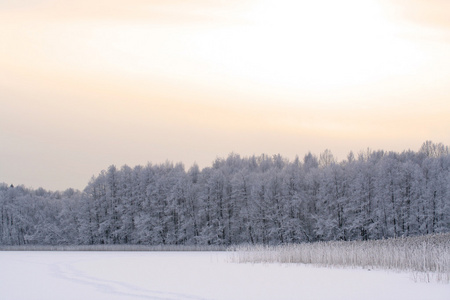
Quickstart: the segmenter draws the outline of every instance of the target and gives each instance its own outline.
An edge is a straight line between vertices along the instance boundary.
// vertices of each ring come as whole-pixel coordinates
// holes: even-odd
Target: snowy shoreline
[[[447,300],[450,292],[450,285],[434,282],[426,283],[414,280],[410,273],[376,270],[329,268],[318,268],[311,265],[295,264],[277,264],[231,263],[232,252],[0,252],[0,264],[2,268],[0,275],[0,287],[2,298],[13,300],[54,300],[58,299],[75,300],[81,299],[112,300],[150,299],[183,300],[207,299],[212,300],[257,300],[285,300],[289,299],[344,300],[406,299],[411,300]]]
[[[170,251],[168,252],[177,251],[185,251],[189,252],[194,251],[225,251],[229,248],[227,246],[209,245],[211,246],[203,245],[56,245],[23,245],[1,246],[0,244],[0,251],[101,251],[124,252],[131,251],[129,252],[140,251],[144,252],[147,251]]]
[[[417,279],[423,281],[436,281],[450,284],[450,233],[402,238],[367,241],[335,241],[280,245],[276,246],[262,245],[240,245],[227,247],[223,245],[62,245],[58,246],[42,245],[0,246],[0,251],[29,251],[118,252],[229,252],[230,262],[241,263],[265,263],[298,264],[312,265],[317,267],[360,268],[364,269],[391,270],[410,273]]]

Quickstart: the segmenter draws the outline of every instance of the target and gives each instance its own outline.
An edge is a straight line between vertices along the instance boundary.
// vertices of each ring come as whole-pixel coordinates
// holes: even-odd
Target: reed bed
[[[428,281],[434,279],[440,282],[450,283],[450,233],[442,234],[368,241],[336,241],[281,245],[277,246],[255,245],[245,245],[232,248],[235,252],[232,258],[232,262],[245,263],[285,263],[308,264],[327,267],[360,267],[368,269],[385,269],[412,272],[415,279]]]

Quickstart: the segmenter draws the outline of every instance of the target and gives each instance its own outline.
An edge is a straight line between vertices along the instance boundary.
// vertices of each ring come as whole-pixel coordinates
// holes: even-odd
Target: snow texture
[[[410,274],[364,269],[331,269],[295,264],[239,264],[230,262],[232,253],[221,252],[23,252],[0,252],[0,298],[11,300],[93,299],[97,300],[160,299],[232,299],[236,300],[243,299],[310,299],[317,300],[388,299],[428,300],[449,299],[450,291],[450,284],[415,282]]]

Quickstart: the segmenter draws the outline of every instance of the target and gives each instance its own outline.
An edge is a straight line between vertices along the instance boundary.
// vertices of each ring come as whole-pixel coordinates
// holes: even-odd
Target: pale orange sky
[[[243,155],[279,154],[291,159],[311,151],[316,154],[328,148],[341,161],[351,149],[355,152],[367,148],[399,151],[418,148],[426,139],[450,145],[450,0],[320,0],[316,1],[258,0],[232,1],[206,0],[184,1],[99,0],[81,1],[31,0],[0,1],[0,182],[52,189],[83,188],[91,177],[112,164],[116,166],[183,161],[188,169],[195,161],[202,167],[208,166],[217,157],[226,157],[231,151]]]

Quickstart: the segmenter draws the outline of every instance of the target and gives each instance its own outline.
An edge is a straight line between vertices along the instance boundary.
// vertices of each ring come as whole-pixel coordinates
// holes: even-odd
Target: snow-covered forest
[[[450,232],[450,155],[448,146],[426,141],[418,151],[391,152],[366,150],[356,154],[350,153],[344,161],[337,161],[328,149],[318,156],[309,153],[302,159],[288,160],[279,155],[242,157],[232,153],[226,159],[217,158],[210,167],[201,169],[196,164],[186,170],[182,164],[165,163],[158,165],[110,167],[92,179],[83,191],[68,189],[62,192],[53,192],[0,183],[0,245],[19,245],[26,244],[49,245],[134,244],[158,245],[232,245],[245,243],[274,245],[307,241],[362,240]]]

